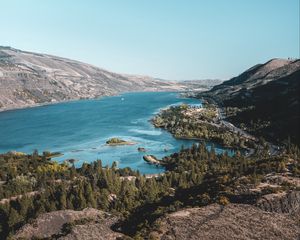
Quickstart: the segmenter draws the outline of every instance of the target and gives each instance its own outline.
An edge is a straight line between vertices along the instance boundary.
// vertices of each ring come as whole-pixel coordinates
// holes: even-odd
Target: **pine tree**
[[[69,209],[74,209],[74,207],[73,203],[75,202],[75,198],[73,194],[69,194],[69,196],[67,198],[66,204],[67,204],[66,208]]]
[[[85,193],[84,193],[86,200],[88,206],[91,207],[96,208],[96,201],[93,193],[92,188],[90,183],[86,183],[85,186]]]
[[[0,235],[3,239],[7,239],[6,238],[9,232],[8,220],[9,212],[9,208],[8,204],[4,204],[6,205],[0,205]]]
[[[61,210],[66,209],[67,207],[67,195],[66,190],[64,186],[61,186],[58,191],[59,191],[59,197],[58,201],[59,203],[59,207],[57,207]]]
[[[79,188],[77,198],[77,205],[76,205],[78,209],[83,209],[87,207],[86,201],[83,191],[83,187],[81,183],[79,186]]]
[[[21,224],[24,219],[14,208],[11,208],[9,213],[8,220],[8,225],[11,230],[15,229],[16,228]]]
[[[23,197],[18,199],[17,201],[19,202],[20,208],[20,212],[19,210],[20,215],[24,217],[25,218],[30,217],[28,218],[32,217],[32,213],[33,207],[32,199],[31,197],[27,197],[25,194]]]

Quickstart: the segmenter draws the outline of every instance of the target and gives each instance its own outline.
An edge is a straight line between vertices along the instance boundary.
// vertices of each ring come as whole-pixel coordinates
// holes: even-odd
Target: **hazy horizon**
[[[1,5],[3,10],[0,17],[2,24],[0,28],[2,33],[0,45],[7,46],[22,50],[49,54],[85,62],[117,73],[145,75],[170,80],[219,79],[225,80],[242,72],[246,69],[258,63],[263,63],[272,58],[299,58],[299,0],[284,1],[276,0],[254,1],[248,2],[217,0],[208,2],[192,1],[187,4],[183,1],[158,1],[132,0],[125,3],[117,0],[107,2],[103,1],[75,2],[70,0],[45,2],[34,0],[23,2],[13,0],[8,2],[3,1]]]

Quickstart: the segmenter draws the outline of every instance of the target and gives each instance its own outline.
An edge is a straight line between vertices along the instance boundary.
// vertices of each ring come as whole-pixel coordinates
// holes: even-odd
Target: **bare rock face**
[[[259,199],[256,205],[257,206],[262,209],[269,212],[286,213],[288,213],[294,215],[298,214],[299,216],[300,210],[300,191],[289,191],[291,192],[287,192],[271,194],[264,195],[261,199]]]
[[[62,240],[72,240],[76,239],[93,240],[99,239],[100,240],[113,240],[118,239],[124,236],[124,235],[120,233],[114,232],[110,229],[110,226],[114,224],[116,219],[112,218],[108,219],[106,219],[101,221],[88,223],[86,224],[73,226],[70,232],[65,236],[60,237],[57,239]]]
[[[122,234],[114,232],[109,227],[116,222],[117,218],[110,215],[102,211],[95,209],[91,208],[87,208],[81,211],[65,210],[51,212],[40,215],[32,224],[27,224],[19,230],[13,239],[33,239],[50,238],[55,236],[56,239],[103,239],[108,240],[123,236]],[[67,230],[65,229],[68,224],[69,228]]]
[[[282,240],[293,239],[299,239],[300,235],[300,227],[297,221],[285,214],[282,214],[266,212],[254,206],[241,204],[229,204],[225,207],[217,204],[213,204],[208,206],[200,208],[190,208],[173,213],[161,218],[156,222],[157,228],[155,231],[151,232],[152,237],[156,237],[158,239],[169,240],[174,239],[179,240],[187,239],[194,240],[192,239],[211,240],[226,240],[239,239],[243,240],[258,239]]]
[[[52,103],[76,99],[86,99],[117,94],[121,92],[138,91],[168,91],[181,90],[185,88],[182,84],[161,80],[146,76],[128,75],[124,75],[115,73],[81,62],[45,54],[40,54],[22,51],[8,47],[0,47],[0,110],[3,110],[47,103]]]

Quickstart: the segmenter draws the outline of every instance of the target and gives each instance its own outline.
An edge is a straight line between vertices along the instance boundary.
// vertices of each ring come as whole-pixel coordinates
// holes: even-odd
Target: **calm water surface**
[[[181,145],[189,146],[195,141],[181,140],[177,140],[170,134],[163,130],[154,128],[148,120],[162,108],[169,106],[183,103],[192,104],[200,104],[199,100],[194,99],[180,98],[177,93],[163,92],[153,93],[145,92],[141,93],[127,93],[119,96],[107,97],[96,100],[84,100],[38,107],[4,112],[0,113],[0,152],[5,152],[13,150],[29,153],[36,149],[41,152],[45,150],[62,152],[64,155],[55,160],[60,161],[71,158],[78,159],[77,166],[80,166],[84,162],[90,162],[100,158],[104,165],[117,161],[119,167],[129,167],[140,170],[143,173],[153,173],[162,172],[164,169],[152,166],[145,163],[142,158],[144,154],[151,154],[161,157],[172,153],[179,150]],[[117,137],[125,140],[137,142],[137,145],[125,146],[106,146],[105,143],[110,137]],[[147,153],[141,153],[137,151],[137,147],[143,147],[147,149]],[[168,153],[163,150],[168,148]]]

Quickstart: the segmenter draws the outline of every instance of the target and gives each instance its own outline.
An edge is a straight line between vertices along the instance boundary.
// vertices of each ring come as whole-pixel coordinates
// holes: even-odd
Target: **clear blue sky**
[[[126,73],[144,74],[167,79],[181,79],[228,78],[237,74],[256,63],[263,62],[275,57],[299,57],[299,0],[25,0],[0,0],[0,45],[10,46],[24,50],[47,53],[82,61],[117,72]]]

